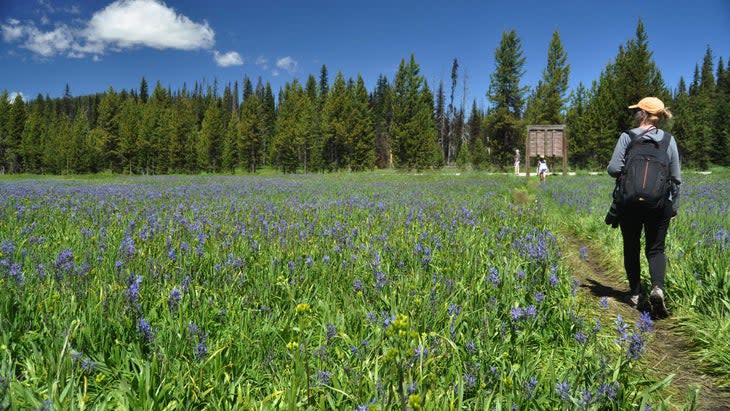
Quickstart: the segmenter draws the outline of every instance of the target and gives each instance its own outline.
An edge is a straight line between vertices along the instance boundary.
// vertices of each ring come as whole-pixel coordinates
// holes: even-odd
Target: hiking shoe
[[[630,298],[630,302],[633,307],[638,307],[640,296],[639,294],[632,294]]]
[[[654,286],[650,294],[649,298],[652,308],[653,313],[658,317],[662,318],[669,316],[664,302],[664,294],[662,289],[657,286]]]

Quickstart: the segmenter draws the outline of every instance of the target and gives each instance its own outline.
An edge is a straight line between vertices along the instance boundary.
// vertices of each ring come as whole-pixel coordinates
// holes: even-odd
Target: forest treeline
[[[618,48],[618,53],[590,86],[581,84],[568,94],[570,67],[557,30],[548,44],[547,59],[540,82],[532,88],[520,84],[525,62],[520,39],[514,30],[505,32],[495,53],[495,66],[485,95],[491,104],[483,111],[475,102],[455,101],[460,80],[459,61],[454,58],[447,84],[428,85],[414,56],[402,60],[393,79],[381,75],[372,91],[367,91],[363,77],[347,78],[339,71],[332,82],[325,64],[317,77],[309,75],[303,84],[297,78],[278,90],[276,99],[269,83],[244,77],[240,83],[226,84],[220,93],[218,84],[197,83],[174,91],[158,83],[151,89],[144,77],[138,89],[115,91],[112,87],[102,93],[73,97],[68,85],[62,98],[38,97],[26,102],[19,95],[11,100],[6,89],[0,96],[0,171],[7,173],[84,173],[106,171],[135,174],[150,174],[247,171],[253,173],[265,166],[289,172],[355,171],[389,167],[420,170],[450,165],[480,169],[504,169],[511,166],[515,149],[523,149],[527,124],[567,124],[571,168],[596,169],[605,167],[620,131],[630,128],[632,119],[627,106],[646,96],[660,96],[676,116],[663,126],[676,136],[684,166],[699,169],[729,164],[730,124],[730,69],[720,56],[717,65],[709,45],[689,84],[682,77],[674,89],[667,86],[652,56],[643,23],[639,20],[634,37]]]

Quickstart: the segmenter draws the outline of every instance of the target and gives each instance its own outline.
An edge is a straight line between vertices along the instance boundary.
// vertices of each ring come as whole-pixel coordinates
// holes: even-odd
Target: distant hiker
[[[545,182],[547,173],[549,173],[549,171],[544,155],[540,155],[537,165],[537,173],[541,182]]]
[[[515,149],[515,153],[514,168],[515,175],[519,175],[520,171],[520,154],[519,149]]]
[[[637,307],[642,296],[640,258],[642,229],[645,236],[645,253],[648,263],[652,286],[649,297],[654,315],[658,317],[667,317],[664,285],[666,266],[665,241],[670,221],[677,213],[679,206],[679,186],[682,182],[678,150],[674,136],[656,127],[659,121],[673,117],[660,98],[647,97],[628,107],[635,110],[634,117],[636,127],[620,134],[607,170],[609,175],[618,179],[615,194],[618,210],[618,223],[621,230],[623,241],[624,265],[629,283],[631,304]]]

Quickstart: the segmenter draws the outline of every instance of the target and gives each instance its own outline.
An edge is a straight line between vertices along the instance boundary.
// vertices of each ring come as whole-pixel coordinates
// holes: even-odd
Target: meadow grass
[[[525,179],[479,173],[427,173],[420,175],[375,172],[360,174],[273,176],[202,176],[0,179],[0,407],[27,409],[447,409],[628,409],[652,404],[654,409],[676,405],[684,400],[665,398],[662,388],[668,381],[648,378],[640,361],[653,323],[647,317],[634,324],[619,317],[609,324],[601,324],[595,312],[605,308],[583,304],[576,298],[577,286],[545,217],[550,193],[572,193],[568,180],[551,179],[547,189],[524,184]],[[584,203],[579,198],[581,184],[606,185],[595,177],[577,176],[570,221],[585,221],[586,231],[603,209],[596,198]],[[684,299],[677,276],[670,276],[671,307]],[[682,253],[701,256],[699,249],[682,249]]]

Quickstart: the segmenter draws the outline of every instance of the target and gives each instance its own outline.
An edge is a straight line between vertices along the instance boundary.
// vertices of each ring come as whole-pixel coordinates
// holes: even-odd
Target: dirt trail
[[[668,389],[679,402],[686,402],[693,387],[698,387],[697,410],[730,410],[730,388],[721,388],[712,378],[701,371],[693,359],[686,339],[674,327],[674,322],[670,318],[656,321],[654,336],[649,340],[647,350],[642,362],[656,378],[661,379],[670,374],[676,374]],[[608,259],[598,250],[563,232],[561,248],[568,264],[572,267],[574,274],[581,284],[581,292],[588,298],[596,301],[596,307],[600,298],[605,297],[609,299],[608,315],[614,318],[620,313],[625,319],[635,322],[641,313],[628,304],[627,284],[622,266],[614,267],[609,263],[605,263]],[[582,259],[579,250],[586,246],[587,252]]]

